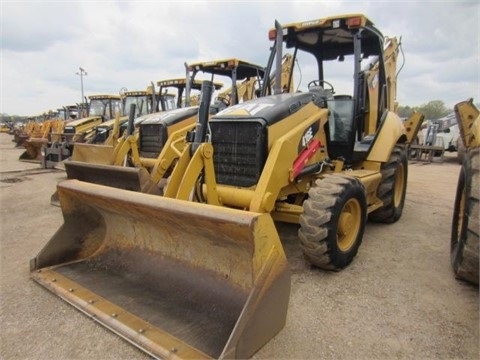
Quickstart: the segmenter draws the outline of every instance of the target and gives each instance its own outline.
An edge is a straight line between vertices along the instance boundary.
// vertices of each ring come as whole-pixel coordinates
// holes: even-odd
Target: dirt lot
[[[459,168],[454,154],[448,154],[444,160],[431,163],[410,162],[407,201],[402,218],[393,225],[368,224],[362,246],[350,267],[338,273],[329,273],[312,268],[305,261],[296,242],[296,226],[280,225],[279,231],[292,271],[292,289],[286,327],[256,354],[254,358],[318,359],[479,359],[479,288],[454,280],[449,261],[450,224],[456,184]],[[14,149],[11,135],[1,133],[0,138],[0,201],[1,207],[0,274],[1,306],[0,359],[147,359],[147,356],[29,279],[29,262],[52,236],[63,222],[60,209],[49,204],[56,185],[66,175],[61,171],[40,170],[40,165],[17,161],[22,149]]]

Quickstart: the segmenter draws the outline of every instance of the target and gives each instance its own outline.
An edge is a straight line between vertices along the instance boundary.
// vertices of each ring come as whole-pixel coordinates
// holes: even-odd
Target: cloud
[[[417,106],[432,100],[441,100],[450,106],[469,97],[480,98],[479,81],[479,16],[480,4],[476,1],[362,1],[163,1],[77,1],[73,2],[43,1],[3,1],[1,5],[1,89],[0,112],[21,115],[33,115],[61,106],[80,101],[80,78],[76,73],[80,65],[89,73],[84,79],[85,95],[101,93],[117,94],[123,86],[130,90],[143,89],[151,82],[170,77],[184,76],[184,63],[232,57],[263,65],[267,62],[270,43],[267,36],[276,19],[282,23],[298,22],[344,13],[365,13],[386,36],[401,36],[405,59],[405,65],[398,79],[398,100],[403,105]],[[305,86],[314,74],[304,62],[301,79]],[[343,76],[331,80],[337,89],[342,87]],[[298,82],[301,75],[297,72],[295,76]]]
[[[77,5],[75,4],[57,2],[53,3],[33,2],[14,2],[4,1],[2,5],[2,50],[8,50],[16,52],[37,52],[46,51],[57,42],[66,41],[70,41],[74,43],[78,38],[80,34],[75,26],[77,9]],[[55,12],[49,5],[55,6]]]

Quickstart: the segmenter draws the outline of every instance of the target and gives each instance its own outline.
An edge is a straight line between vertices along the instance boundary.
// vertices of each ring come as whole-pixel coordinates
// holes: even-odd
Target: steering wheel
[[[228,95],[224,96],[221,95],[217,97],[217,100],[221,101],[224,105],[228,106],[226,107],[230,106],[230,97]]]
[[[328,88],[325,90],[331,90],[331,93],[334,94],[334,88],[332,84],[324,80],[313,80],[309,82],[307,87],[310,89],[310,87],[317,86],[325,88],[324,84],[325,85],[328,85]]]

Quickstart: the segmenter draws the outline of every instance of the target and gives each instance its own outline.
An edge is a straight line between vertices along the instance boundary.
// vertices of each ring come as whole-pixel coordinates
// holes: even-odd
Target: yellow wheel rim
[[[349,250],[354,244],[359,232],[361,224],[361,208],[360,204],[358,200],[352,198],[347,201],[344,206],[340,214],[338,223],[337,232],[337,245],[340,250],[345,252]]]
[[[393,201],[394,207],[398,207],[401,205],[401,201],[403,196],[403,192],[405,185],[405,169],[403,164],[400,164],[396,172],[395,177],[395,181],[394,196]]]

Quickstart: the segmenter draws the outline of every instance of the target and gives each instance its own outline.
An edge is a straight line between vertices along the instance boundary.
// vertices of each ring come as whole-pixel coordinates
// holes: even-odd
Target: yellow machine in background
[[[127,184],[133,184],[131,189],[140,190],[158,194],[158,189],[152,185],[148,171],[144,169],[135,170],[131,174],[127,170],[120,173],[117,180],[117,168],[125,166],[130,162],[129,157],[134,159],[140,169],[142,160],[139,153],[139,133],[138,128],[140,123],[146,120],[154,120],[165,115],[161,115],[166,112],[176,110],[168,119],[167,126],[169,132],[175,131],[183,126],[185,121],[189,121],[189,117],[196,115],[196,109],[190,107],[184,111],[184,94],[187,82],[185,78],[173,78],[156,82],[159,90],[155,100],[156,104],[155,109],[161,111],[140,115],[136,109],[138,104],[134,102],[129,102],[128,111],[131,105],[135,105],[135,110],[121,121],[117,119],[113,120],[113,134],[123,134],[118,138],[112,139],[112,143],[99,144],[77,143],[71,157],[61,164],[67,170],[67,178],[79,178],[93,182],[103,183],[107,181],[110,186],[123,187]],[[201,81],[193,81],[190,86],[191,90],[200,91],[201,87]],[[58,194],[56,190],[50,200],[52,205],[59,206]],[[218,90],[224,85],[217,82],[214,87]],[[148,138],[143,141],[148,143]],[[130,116],[131,120],[127,121]]]
[[[125,91],[121,94],[122,102],[122,112],[117,114],[117,116],[113,119],[105,121],[94,127],[92,131],[85,137],[83,143],[77,143],[73,149],[71,159],[92,163],[108,163],[111,159],[113,155],[113,150],[123,133],[126,129],[131,105],[135,105],[134,119],[157,111],[159,100],[152,83],[146,90],[140,91]]]
[[[136,119],[139,129],[138,136],[123,137],[114,149],[105,149],[107,156],[97,156],[95,160],[86,161],[85,157],[81,158],[71,157],[74,161],[67,165],[67,177],[137,191],[158,193],[165,184],[164,180],[180,155],[185,145],[186,134],[194,129],[198,107],[188,107],[184,109],[143,116]],[[203,81],[194,78],[200,72],[215,76],[225,76],[232,77],[234,70],[239,81],[237,85],[223,90],[217,94],[210,108],[210,113],[213,114],[235,103],[249,100],[257,96],[263,72],[259,66],[236,59],[227,59],[214,61],[194,63],[186,66],[187,74],[186,79],[171,79],[157,83],[161,94],[168,93],[164,88],[178,86],[177,106],[197,101],[198,95],[192,96],[191,89],[199,90]],[[293,92],[293,84],[291,80],[292,55],[288,54],[282,57],[281,70],[281,80],[283,91]],[[133,167],[117,169],[124,164],[127,154]],[[214,91],[219,91],[221,83],[214,83]],[[55,193],[51,202],[55,205],[59,205]],[[270,86],[274,85],[275,79],[272,73]],[[184,88],[179,85],[188,86],[183,97]],[[88,162],[91,164],[82,164],[78,162]],[[115,154],[109,156],[111,150]],[[114,167],[102,165],[114,165]]]
[[[258,98],[234,105],[212,115],[209,110],[213,85],[208,79],[204,82],[197,120],[170,175],[162,197],[70,179],[57,185],[65,223],[31,262],[31,275],[34,280],[154,357],[163,358],[248,358],[280,331],[285,324],[290,292],[290,270],[273,220],[298,223],[300,245],[308,261],[322,269],[339,270],[349,265],[355,256],[361,243],[367,218],[388,223],[397,221],[402,215],[406,192],[408,165],[405,146],[424,117],[413,114],[408,130],[395,112],[396,50],[390,59],[384,56],[389,44],[369,19],[359,13],[277,26],[268,33],[274,42]],[[294,57],[308,54],[318,70],[305,92],[285,93],[281,79],[283,43],[293,50]],[[350,61],[344,77],[353,79],[348,93],[336,94],[334,72],[328,65]],[[274,87],[270,82],[272,71],[276,74]]]
[[[95,127],[101,124],[105,121],[115,118],[116,114],[122,112],[121,100],[120,96],[112,95],[94,95],[89,96],[88,113],[87,117],[81,117],[67,123],[64,127],[62,133],[52,133],[52,141],[47,145],[42,146],[42,168],[53,168],[58,163],[71,156],[73,150],[74,144],[84,142],[86,137],[94,131]]]
[[[25,148],[25,152],[20,155],[19,160],[23,161],[36,162],[40,163],[42,158],[41,149],[49,143],[52,133],[62,132],[65,125],[66,120],[58,118],[51,118],[44,121],[36,127],[36,130],[32,131],[28,139],[27,139],[22,143]]]
[[[69,105],[58,109],[55,111],[49,111],[44,113],[34,121],[28,123],[24,133],[14,135],[21,141],[16,144],[25,147],[25,152],[20,155],[19,160],[33,162],[41,162],[42,157],[41,148],[56,140],[53,134],[62,133],[66,122],[71,121],[74,119],[78,111],[78,105]]]
[[[108,185],[124,189],[158,194],[161,190],[161,181],[171,168],[179,157],[185,143],[185,135],[194,128],[198,112],[198,106],[186,106],[181,108],[150,114],[137,118],[138,126],[138,134],[128,134],[118,143],[113,151],[113,156],[107,156],[102,163],[87,163],[83,159],[75,158],[65,164],[68,178]],[[177,100],[177,105],[191,103],[192,89],[199,90],[203,81],[196,79],[197,75],[202,73],[207,74],[211,77],[229,77],[233,86],[220,92],[212,105],[214,112],[255,96],[255,86],[263,76],[264,72],[261,66],[233,58],[204,62],[200,62],[188,65],[186,79],[182,82],[177,79],[164,82],[160,89],[163,94],[162,87],[182,84],[186,85],[184,98],[183,91],[178,93]],[[223,83],[215,82],[213,91],[218,91]],[[50,202],[54,205],[58,204],[55,193]],[[122,166],[126,163],[132,166]]]
[[[12,126],[11,128],[10,124],[4,123],[0,123],[0,133],[10,133]]]
[[[454,108],[460,132],[461,139],[465,149],[457,187],[452,224],[451,243],[451,262],[456,277],[478,285],[479,281],[479,264],[480,204],[480,112],[474,104],[472,99],[456,104]]]
[[[136,110],[134,115],[133,113],[134,125],[132,128],[133,133],[128,135],[127,129],[128,115],[121,118],[116,125],[116,120],[112,120],[106,123],[110,126],[116,126],[118,130],[114,130],[112,134],[116,134],[118,136],[108,138],[105,143],[101,144],[97,142],[84,143],[76,144],[72,155],[71,160],[75,162],[83,162],[91,164],[98,164],[122,166],[125,161],[125,157],[132,152],[136,155],[136,159],[138,159],[138,127],[141,122],[154,118],[163,112],[181,108],[182,106],[182,95],[186,86],[185,79],[174,79],[158,81],[159,91],[155,97],[157,106],[149,106],[147,114],[138,111],[139,102],[126,101],[128,106],[124,106],[124,113],[129,114],[130,105],[134,103]],[[191,88],[200,90],[201,82],[196,81]],[[217,83],[217,90],[223,85]],[[174,88],[177,93],[168,91]]]

